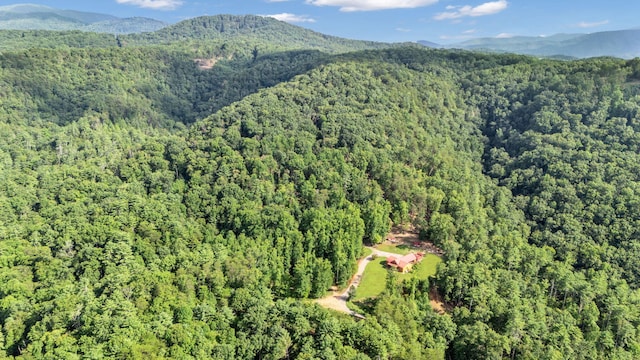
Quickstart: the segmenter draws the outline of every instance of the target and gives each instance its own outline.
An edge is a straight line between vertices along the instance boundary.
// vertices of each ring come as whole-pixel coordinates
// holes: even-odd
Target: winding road
[[[339,311],[354,316],[362,317],[362,315],[354,312],[347,307],[347,302],[350,288],[352,287],[356,288],[359,284],[366,267],[368,263],[374,260],[374,255],[377,257],[402,256],[399,254],[381,251],[372,247],[365,247],[373,252],[372,254],[360,260],[358,264],[358,269],[356,273],[352,278],[349,284],[342,293],[335,293],[327,297],[316,300],[316,303],[324,307]]]

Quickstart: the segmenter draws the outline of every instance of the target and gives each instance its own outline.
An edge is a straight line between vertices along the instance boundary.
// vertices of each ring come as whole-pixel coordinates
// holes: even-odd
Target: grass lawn
[[[366,267],[359,285],[356,290],[355,297],[351,300],[356,301],[375,296],[381,293],[385,288],[387,274],[386,263],[386,258],[377,258],[369,263]]]
[[[364,247],[363,246],[362,254],[361,258],[365,258],[369,256],[370,254],[371,256],[372,251],[371,249]]]
[[[381,257],[376,259],[368,264],[365,270],[360,283],[356,290],[356,294],[352,301],[357,301],[377,296],[385,289],[387,276],[386,259]],[[436,273],[437,265],[443,260],[439,257],[432,254],[425,254],[423,261],[415,265],[412,271],[406,274],[398,274],[398,281],[402,281],[411,278],[426,279]],[[378,247],[380,250],[392,252],[394,250],[389,250]]]
[[[422,280],[426,279],[431,276],[435,275],[437,269],[437,265],[443,260],[436,255],[432,254],[425,254],[423,260],[418,264],[414,265],[413,270],[406,274],[399,274],[398,278],[401,280],[412,278],[416,278]]]

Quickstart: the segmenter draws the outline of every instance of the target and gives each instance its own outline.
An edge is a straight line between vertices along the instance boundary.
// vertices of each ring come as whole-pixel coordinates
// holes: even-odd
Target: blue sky
[[[185,19],[204,15],[225,14],[249,14],[270,15],[288,22],[327,34],[349,38],[384,41],[406,41],[427,40],[443,44],[459,42],[476,37],[507,37],[517,35],[539,36],[560,33],[582,33],[633,28],[640,27],[640,1],[632,0],[377,0],[166,0],[93,0],[89,1],[67,0],[30,0],[29,3],[41,4],[57,8],[106,13],[121,17],[140,16],[150,17],[172,23]],[[0,0],[0,5],[10,5],[18,2]]]

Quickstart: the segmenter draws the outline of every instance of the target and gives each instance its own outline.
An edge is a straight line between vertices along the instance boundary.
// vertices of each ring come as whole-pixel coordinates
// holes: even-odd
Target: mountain
[[[425,40],[421,40],[417,41],[418,44],[431,48],[442,48],[443,46],[443,45],[429,41]]]
[[[617,31],[598,32],[589,34],[559,34],[547,37],[534,37],[520,36],[500,38],[481,38],[469,40],[449,46],[449,48],[458,48],[472,50],[479,50],[499,52],[506,52],[548,57],[553,56],[561,56],[579,58],[610,56],[628,59],[640,56],[640,29],[630,29]]]
[[[581,34],[558,34],[546,37],[542,36],[533,37],[525,36],[519,36],[496,38],[481,38],[471,39],[454,45],[449,47],[460,48],[474,50],[485,50],[490,49],[495,51],[506,52],[523,53],[543,47],[557,44],[564,41],[573,39],[582,36]]]
[[[551,55],[560,54],[582,58],[604,56],[612,56],[627,59],[640,57],[640,29],[631,29],[629,30],[599,32],[585,35],[571,39],[566,40],[560,43],[541,48],[539,52],[541,54]]]
[[[638,104],[640,61],[605,58],[564,62],[521,56],[410,47],[328,55],[313,49],[267,53],[252,58],[228,57],[228,50],[246,45],[246,37],[225,47],[153,46],[5,51],[0,54],[0,132],[0,349],[0,358],[262,359],[303,358],[362,359],[635,359],[640,355],[640,284],[638,234],[640,206],[640,108]],[[331,285],[345,287],[363,255],[362,243],[374,244],[386,238],[391,224],[406,226],[446,252],[434,278],[419,279],[382,271],[376,280],[385,284],[379,296],[354,303],[367,318],[359,322],[321,308],[305,298],[323,296]],[[205,71],[194,62],[195,50],[218,62]],[[430,294],[441,294],[447,314],[433,312]]]
[[[334,53],[368,49],[385,48],[408,44],[392,44],[380,42],[353,40],[323,34],[268,17],[252,15],[239,16],[235,15],[217,15],[193,18],[171,25],[152,33],[132,34],[126,38],[130,44],[164,44],[187,41],[210,40],[231,41],[235,42],[248,41],[255,43],[263,43],[280,48],[293,49],[314,49]]]
[[[42,5],[26,4],[0,6],[0,29],[15,30],[55,30],[59,31],[70,30],[77,30],[110,33],[132,33],[158,30],[168,24],[157,20],[145,18],[120,18],[110,15],[97,13],[68,10],[62,10]]]
[[[331,37],[262,17],[224,15],[192,19],[152,33],[117,36],[79,31],[0,31],[0,92],[0,359],[452,359],[640,359],[640,59],[601,58],[561,62],[527,56],[366,42]],[[407,275],[385,270],[383,258],[370,262],[361,280],[374,278],[381,287],[377,296],[356,300],[362,287],[350,288],[351,306],[365,317],[358,321],[320,307],[311,299],[326,296],[330,288],[347,288],[361,259],[370,255],[362,245],[381,245],[391,252],[409,251],[416,246],[443,254],[434,277],[418,277],[424,262]],[[539,45],[595,48],[585,38],[560,35]],[[383,243],[393,226],[417,239],[401,244]],[[29,49],[11,50],[10,44],[20,42]]]
[[[152,32],[163,28],[167,26],[167,23],[154,19],[142,17],[133,17],[131,18],[111,19],[97,22],[84,26],[79,30],[102,33],[107,33],[126,34],[146,32]]]
[[[42,5],[30,4],[14,4],[16,5],[0,6],[0,13],[11,15],[31,15],[35,16],[40,15],[54,14],[72,21],[84,23],[90,23],[112,19],[116,19],[115,16],[97,13],[75,11],[73,10],[62,10]]]
[[[344,53],[359,50],[409,46],[418,47],[416,43],[388,43],[347,39],[323,34],[268,17],[249,15],[242,16],[230,15],[217,15],[200,17],[182,21],[168,26],[156,20],[145,18],[109,19],[89,24],[79,24],[77,20],[66,19],[64,24],[68,28],[75,26],[77,31],[31,30],[0,30],[0,49],[5,50],[40,47],[53,48],[61,46],[78,47],[140,46],[155,45],[165,45],[188,46],[197,42],[206,47],[216,46],[236,53],[240,49],[249,54],[254,50],[256,55],[277,50],[317,50],[329,53]],[[62,16],[50,13],[46,16],[60,20]],[[121,34],[116,41],[113,36],[106,36],[107,33]]]

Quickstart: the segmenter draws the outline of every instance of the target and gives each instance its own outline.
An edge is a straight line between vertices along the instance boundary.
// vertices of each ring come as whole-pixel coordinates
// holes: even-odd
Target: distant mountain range
[[[610,56],[628,59],[640,56],[640,29],[631,29],[626,30],[599,32],[587,34],[561,34],[545,37],[532,37],[520,36],[501,38],[478,38],[451,45],[440,45],[427,41],[419,41],[419,43],[427,47],[456,48],[471,50],[480,50],[494,52],[505,52],[547,57],[562,57],[583,58],[605,56]]]
[[[17,4],[6,6],[0,6],[0,30],[54,30],[58,31],[75,30],[100,33],[123,34],[148,33],[129,39],[132,43],[162,43],[195,39],[224,39],[234,37],[250,37],[254,39],[262,38],[277,43],[279,38],[282,46],[291,47],[291,40],[299,41],[306,48],[339,52],[351,49],[379,48],[405,44],[392,44],[377,42],[352,40],[320,34],[311,30],[265,17],[222,15],[189,19],[172,25],[154,19],[138,17],[121,18],[105,14],[58,9],[42,5],[26,4]],[[604,56],[627,58],[640,57],[640,28],[627,30],[600,32],[585,34],[561,34],[545,37],[534,37],[520,36],[500,38],[478,38],[451,45],[442,45],[428,41],[417,41],[422,45],[433,48],[455,48],[480,51],[523,54],[543,57],[566,58],[582,58]]]
[[[76,30],[120,34],[156,31],[168,25],[164,22],[153,19],[137,17],[133,18],[120,18],[110,15],[69,10],[62,10],[42,5],[26,4],[0,6],[0,29],[7,30]]]

